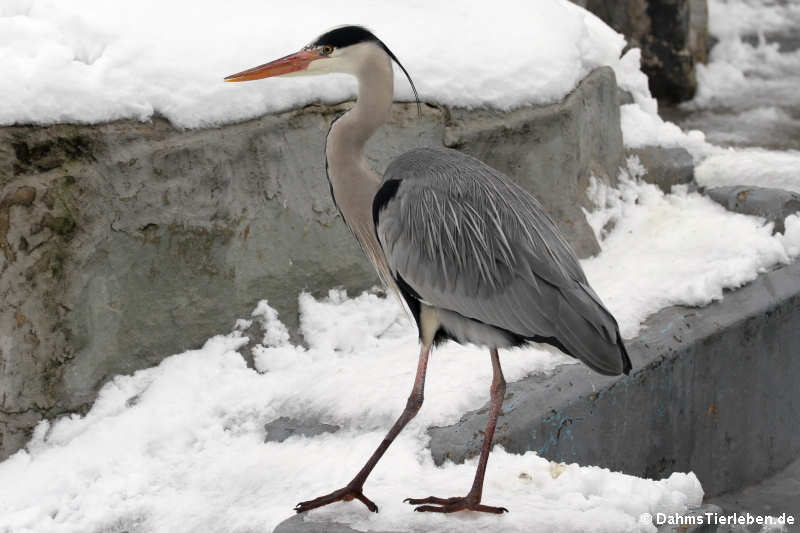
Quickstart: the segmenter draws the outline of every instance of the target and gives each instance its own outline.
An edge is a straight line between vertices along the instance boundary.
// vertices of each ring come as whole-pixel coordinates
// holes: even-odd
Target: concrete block
[[[659,186],[665,193],[669,193],[674,185],[691,185],[694,180],[694,164],[692,156],[686,149],[678,147],[668,148],[657,146],[647,146],[627,150],[628,155],[636,155],[647,171],[642,180]]]
[[[726,186],[706,190],[705,195],[732,211],[744,214],[762,217],[774,224],[773,232],[781,233],[785,231],[784,221],[788,215],[800,212],[800,194],[780,189],[765,188],[748,186]]]

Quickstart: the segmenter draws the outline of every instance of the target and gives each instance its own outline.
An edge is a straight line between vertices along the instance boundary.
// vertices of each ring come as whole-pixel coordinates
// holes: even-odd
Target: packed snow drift
[[[357,87],[352,77],[275,79],[244,84],[223,84],[222,77],[294,52],[331,27],[344,24],[362,24],[372,29],[405,64],[425,102],[462,106],[490,106],[505,109],[527,104],[553,102],[568,94],[589,71],[600,65],[617,66],[625,40],[593,15],[565,0],[483,2],[479,0],[453,3],[413,0],[400,5],[359,0],[344,2],[308,1],[279,3],[250,0],[231,0],[222,4],[181,1],[110,2],[99,0],[13,0],[0,3],[0,124],[71,122],[100,122],[123,118],[145,120],[158,113],[181,127],[216,125],[285,110],[313,102],[340,102],[355,97]],[[396,78],[397,98],[407,100],[413,97],[405,79]]]

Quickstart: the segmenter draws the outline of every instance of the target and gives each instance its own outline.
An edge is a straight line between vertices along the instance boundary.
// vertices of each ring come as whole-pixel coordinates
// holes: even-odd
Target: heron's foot
[[[508,512],[507,508],[489,506],[480,504],[480,499],[469,495],[465,497],[440,498],[431,496],[426,498],[416,499],[408,498],[403,501],[415,506],[414,510],[418,512],[426,512],[449,513],[465,510],[498,514]]]
[[[294,509],[298,513],[302,513],[320,507],[324,506],[337,501],[349,501],[356,499],[360,501],[372,512],[378,512],[378,506],[363,494],[362,486],[348,486],[312,500],[304,501],[297,504]]]

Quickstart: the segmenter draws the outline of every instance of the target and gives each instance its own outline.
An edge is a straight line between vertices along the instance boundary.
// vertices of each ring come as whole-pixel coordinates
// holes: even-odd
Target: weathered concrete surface
[[[684,148],[679,147],[669,148],[658,146],[646,146],[627,150],[628,155],[636,155],[647,171],[642,180],[659,186],[665,193],[669,193],[674,185],[690,185],[694,180],[694,163],[691,154]]]
[[[215,130],[179,132],[160,119],[148,124],[127,121],[97,126],[10,127],[0,131],[0,195],[17,195],[22,186],[35,189],[35,200],[26,205],[10,205],[8,231],[0,237],[8,253],[0,261],[0,344],[3,354],[0,370],[0,458],[19,447],[26,439],[31,423],[88,405],[103,382],[111,376],[155,364],[164,356],[198,345],[204,338],[230,327],[237,317],[247,316],[260,298],[267,297],[291,324],[297,291],[341,284],[353,290],[374,284],[370,269],[331,204],[321,156],[323,138],[336,109],[310,108]],[[400,150],[442,137],[438,111],[429,109],[423,120],[410,126],[406,138],[397,140]],[[411,112],[400,106],[397,117]]]
[[[785,231],[784,221],[787,216],[800,211],[800,194],[780,189],[765,188],[748,186],[724,186],[705,190],[705,194],[712,199],[730,210],[744,214],[762,217],[774,224],[773,232],[781,233]]]
[[[663,478],[676,471],[694,471],[709,496],[754,483],[783,467],[800,453],[800,391],[797,387],[800,369],[800,262],[762,276],[739,291],[726,293],[724,300],[700,309],[676,307],[663,310],[647,320],[645,330],[628,344],[634,370],[629,377],[602,377],[582,365],[562,365],[552,377],[535,376],[510,384],[494,441],[514,453],[532,450],[551,460],[596,465],[641,476]],[[437,464],[447,459],[459,462],[478,453],[488,407],[466,415],[454,426],[431,429],[431,450]]]
[[[216,129],[179,131],[160,118],[148,123],[123,121],[100,125],[19,126],[0,128],[0,459],[22,446],[37,420],[87,408],[101,384],[111,376],[156,364],[163,357],[197,345],[210,336],[232,326],[234,319],[247,316],[260,298],[268,298],[290,328],[297,323],[297,294],[299,290],[322,291],[338,284],[352,291],[369,287],[378,281],[331,202],[322,159],[324,139],[332,118],[349,106],[315,106]],[[468,119],[470,113],[425,106],[421,120],[414,105],[395,105],[390,123],[376,134],[368,147],[369,163],[381,172],[391,158],[413,147],[456,144],[487,159],[537,194],[572,239],[579,254],[586,257],[598,248],[577,207],[586,203],[584,185],[588,167],[613,182],[623,152],[613,72],[604,67],[594,72],[562,103],[535,110],[520,110],[508,116],[510,127],[502,127],[503,115],[492,115],[492,124]],[[516,150],[497,146],[507,140]]]

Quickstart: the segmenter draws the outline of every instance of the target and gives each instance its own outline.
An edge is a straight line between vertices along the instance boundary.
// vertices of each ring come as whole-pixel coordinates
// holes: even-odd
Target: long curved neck
[[[334,123],[328,135],[326,146],[326,158],[333,177],[339,183],[333,183],[334,187],[346,185],[358,177],[348,174],[352,166],[362,164],[364,160],[364,146],[373,133],[386,121],[391,109],[393,94],[393,73],[390,58],[376,46],[361,45],[365,47],[360,50],[361,61],[355,74],[359,84],[359,94],[355,106]]]
[[[328,176],[334,198],[347,224],[378,271],[379,275],[388,283],[385,262],[381,248],[376,238],[372,217],[372,200],[380,185],[380,177],[367,166],[364,154],[364,146],[373,133],[386,121],[390,113],[393,95],[393,72],[390,58],[376,46],[364,45],[358,68],[355,73],[359,83],[359,95],[355,106],[332,125],[326,141],[326,156]]]

